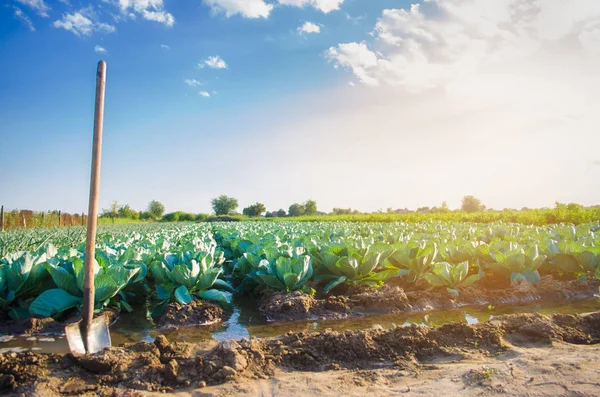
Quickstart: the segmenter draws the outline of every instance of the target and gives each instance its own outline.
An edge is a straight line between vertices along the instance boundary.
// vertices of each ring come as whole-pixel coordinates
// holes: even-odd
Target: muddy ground
[[[223,317],[223,310],[219,305],[203,300],[195,299],[187,305],[182,305],[178,303],[171,303],[167,305],[164,311],[157,321],[157,326],[161,328],[172,328],[182,326],[198,326],[215,324],[222,321]]]
[[[74,310],[60,322],[50,317],[40,318],[35,317],[16,320],[7,320],[0,322],[0,335],[22,335],[27,336],[36,335],[59,334],[64,334],[65,326],[81,320],[81,315]],[[102,314],[106,317],[107,324],[112,325],[118,318],[120,314],[119,310],[110,308],[104,310]]]
[[[487,395],[541,387],[539,394],[600,395],[598,376],[600,372],[600,311],[586,316],[556,315],[550,317],[534,314],[507,315],[495,318],[491,321],[474,325],[454,323],[435,328],[416,325],[388,330],[376,329],[354,332],[291,333],[277,338],[225,341],[207,352],[199,345],[169,342],[165,336],[158,337],[154,343],[139,343],[123,347],[111,348],[93,356],[83,357],[26,352],[0,354],[0,394],[52,396],[59,395],[91,395],[120,396],[147,395],[151,392],[181,392],[188,395],[256,394],[265,396],[263,388],[272,395],[298,395],[316,391],[331,395],[344,391],[351,395],[368,392],[372,395],[404,394],[418,390],[422,394],[432,394],[437,386],[451,395],[463,393]]]
[[[316,320],[325,319],[340,319],[387,313],[425,311],[436,309],[448,309],[466,306],[473,306],[526,303],[536,301],[564,301],[586,299],[599,294],[600,288],[600,280],[592,280],[584,282],[555,280],[550,276],[545,276],[540,282],[533,284],[522,282],[508,288],[495,289],[476,284],[459,290],[459,297],[452,295],[443,288],[431,288],[405,292],[401,287],[386,285],[378,289],[367,290],[346,296],[333,296],[323,299],[317,299],[299,291],[288,294],[282,293],[269,294],[262,297],[259,308],[268,321]]]
[[[195,299],[187,305],[182,305],[178,303],[170,303],[166,306],[164,311],[156,320],[157,327],[165,330],[174,329],[183,326],[205,326],[217,324],[223,320],[224,314],[223,310],[219,305],[206,301]],[[66,325],[79,321],[81,319],[80,315],[74,310],[65,318],[58,321],[50,317],[42,318],[31,318],[15,320],[7,320],[0,323],[0,335],[20,335],[24,336],[41,335],[62,335]],[[104,309],[103,315],[106,317],[108,324],[113,324],[118,318],[120,314],[118,310],[110,309]]]
[[[539,282],[533,285],[527,282],[522,282],[508,288],[490,289],[489,286],[475,285],[461,289],[458,298],[449,293],[443,288],[427,288],[423,290],[405,291],[399,286],[385,285],[378,289],[367,289],[359,291],[349,291],[349,296],[332,296],[322,299],[318,299],[299,291],[288,293],[273,293],[265,295],[260,299],[259,308],[268,321],[320,320],[341,319],[399,312],[419,312],[437,309],[450,309],[465,306],[474,306],[506,304],[519,304],[537,301],[570,301],[590,298],[600,293],[600,280],[592,280],[585,282],[555,280],[550,276],[546,276]],[[220,305],[196,299],[186,306],[171,302],[156,321],[157,328],[172,329],[183,326],[211,325],[220,323],[224,317],[224,313]],[[59,322],[51,318],[33,318],[17,320],[7,320],[0,322],[0,335],[33,335],[64,334],[64,326],[80,319],[76,311],[72,312]],[[106,309],[104,313],[110,325],[120,316],[118,310]]]

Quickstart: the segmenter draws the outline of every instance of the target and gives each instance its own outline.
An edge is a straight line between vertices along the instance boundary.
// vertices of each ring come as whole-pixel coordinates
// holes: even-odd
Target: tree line
[[[452,222],[470,222],[487,223],[501,220],[507,222],[541,225],[557,223],[569,223],[580,224],[600,220],[600,206],[585,207],[575,203],[565,204],[556,202],[554,208],[528,209],[530,208],[496,210],[487,208],[480,200],[473,196],[464,196],[460,209],[450,210],[446,202],[434,207],[420,207],[415,210],[390,208],[369,213],[361,212],[351,208],[335,208],[329,213],[319,211],[315,200],[308,200],[302,203],[292,203],[287,210],[283,209],[269,211],[263,203],[257,202],[242,209],[241,215],[238,211],[239,204],[236,198],[222,195],[211,200],[213,214],[198,214],[179,211],[165,213],[165,206],[157,200],[152,200],[144,211],[133,210],[130,205],[121,205],[114,200],[109,208],[102,210],[100,224],[115,223],[129,223],[137,221],[187,222],[202,221],[239,220],[250,218],[274,219],[290,217],[302,221],[316,221],[320,220],[389,222],[393,221],[416,222],[427,220],[436,220]],[[2,217],[3,221],[0,230],[7,230],[15,228],[48,227],[84,225],[87,220],[85,214],[70,214],[59,211],[36,212],[28,210],[5,210]]]
[[[238,216],[275,218],[323,215],[329,214],[318,210],[317,202],[311,199],[301,203],[292,203],[287,210],[281,209],[268,211],[263,203],[257,202],[242,209],[241,215],[238,211],[239,205],[238,199],[223,194],[211,200],[211,206],[215,216]],[[101,216],[108,218],[126,218],[136,220],[160,220],[173,222],[180,221],[199,221],[208,219],[210,214],[196,214],[178,211],[165,214],[165,206],[158,201],[152,200],[145,211],[135,211],[128,205],[121,205],[115,200],[110,207],[102,211]],[[452,212],[444,201],[440,207],[421,207],[414,211],[407,209],[395,209],[389,208],[385,211],[380,210],[376,213],[400,214],[416,212],[426,214]],[[464,196],[461,205],[461,210],[468,213],[481,212],[486,211],[486,206],[482,204],[480,200],[473,196]],[[356,215],[365,213],[351,208],[334,208],[329,215]]]
[[[264,215],[266,217],[284,217],[288,216],[292,217],[308,215],[311,216],[318,215],[317,202],[313,200],[308,200],[303,203],[295,203],[289,206],[287,213],[283,208],[275,211],[267,211],[265,205],[262,203],[258,202],[242,209],[242,215],[250,217],[260,217]],[[211,200],[212,209],[217,216],[226,215],[238,215],[237,210],[239,204],[237,199],[226,195],[222,195]]]

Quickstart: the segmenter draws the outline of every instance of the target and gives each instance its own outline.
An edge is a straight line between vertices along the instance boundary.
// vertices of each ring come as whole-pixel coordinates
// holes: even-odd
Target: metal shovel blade
[[[106,317],[103,315],[92,320],[91,326],[86,335],[82,327],[82,321],[66,326],[65,331],[69,346],[72,353],[84,354],[88,353],[93,354],[103,350],[107,347],[111,347],[111,340]]]

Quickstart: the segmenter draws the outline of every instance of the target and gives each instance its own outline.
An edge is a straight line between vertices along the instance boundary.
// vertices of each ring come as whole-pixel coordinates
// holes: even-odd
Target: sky
[[[100,206],[107,209],[113,200],[144,210],[150,200],[160,200],[168,211],[211,212],[210,199],[225,194],[238,198],[241,209],[258,201],[270,210],[287,209],[292,203],[316,200],[320,210],[350,207],[364,211],[439,206],[445,200],[451,208],[458,208],[464,195],[474,195],[490,208],[552,207],[556,201],[600,205],[600,0],[104,0],[93,2],[69,0],[6,0],[0,6],[0,204],[10,209],[86,211],[88,202],[96,63],[103,58],[108,64],[101,177]]]

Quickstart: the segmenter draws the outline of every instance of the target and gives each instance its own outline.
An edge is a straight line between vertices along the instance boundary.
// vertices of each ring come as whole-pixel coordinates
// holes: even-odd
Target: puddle
[[[464,307],[452,310],[445,310],[417,313],[399,313],[341,320],[302,321],[267,323],[255,307],[247,302],[236,302],[233,311],[223,323],[206,327],[183,327],[173,331],[156,330],[140,311],[129,314],[123,314],[111,328],[112,345],[116,346],[126,343],[142,341],[152,342],[156,336],[162,334],[167,335],[168,339],[203,345],[208,349],[212,348],[217,342],[248,337],[256,337],[261,338],[277,336],[291,332],[311,332],[331,329],[336,331],[368,329],[375,327],[386,329],[414,324],[432,326],[438,326],[452,322],[460,322],[470,324],[488,321],[495,316],[506,314],[525,313],[556,314],[583,314],[600,310],[600,298],[569,302],[541,302],[518,305],[507,305]],[[50,335],[27,337],[5,335],[0,337],[0,353],[24,351],[30,350],[47,353],[69,353],[68,344],[64,336]]]

